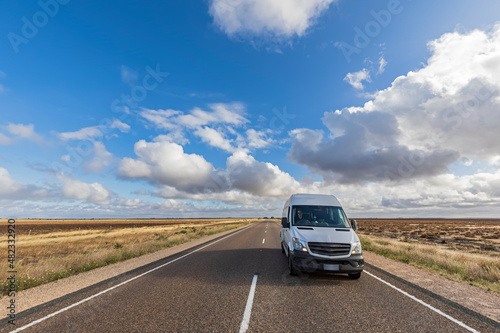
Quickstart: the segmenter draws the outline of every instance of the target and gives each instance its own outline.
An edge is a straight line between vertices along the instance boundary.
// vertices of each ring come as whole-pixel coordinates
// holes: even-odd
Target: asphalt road
[[[472,329],[482,332],[499,332],[497,328],[475,317],[374,270],[367,269],[359,280],[351,280],[345,275],[301,274],[295,277],[288,274],[286,257],[281,253],[279,237],[280,225],[273,221],[263,221],[211,243],[197,247],[63,298],[17,315],[16,326],[9,325],[2,321],[1,333],[15,329],[25,332],[238,332],[248,324],[248,332],[468,332]],[[371,273],[421,301],[415,300],[365,272]],[[253,289],[253,303],[248,301]]]

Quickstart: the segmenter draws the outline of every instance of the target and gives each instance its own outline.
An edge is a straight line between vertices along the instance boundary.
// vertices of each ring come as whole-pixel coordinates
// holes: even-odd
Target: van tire
[[[359,279],[361,276],[361,272],[357,272],[359,273],[352,273],[348,274],[349,278],[352,279]]]
[[[290,275],[295,276],[297,275],[297,271],[294,266],[293,264],[293,260],[291,255],[290,253],[288,257],[288,261],[289,271]]]
[[[281,243],[281,249],[282,253],[285,253],[285,250],[282,241]]]

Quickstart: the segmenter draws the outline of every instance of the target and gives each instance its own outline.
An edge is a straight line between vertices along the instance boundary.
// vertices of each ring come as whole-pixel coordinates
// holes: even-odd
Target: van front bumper
[[[340,259],[325,259],[316,257],[307,252],[294,251],[294,253],[291,253],[293,266],[300,271],[309,272],[321,271],[335,273],[356,273],[361,272],[364,268],[364,259],[362,254],[351,255],[350,257]]]

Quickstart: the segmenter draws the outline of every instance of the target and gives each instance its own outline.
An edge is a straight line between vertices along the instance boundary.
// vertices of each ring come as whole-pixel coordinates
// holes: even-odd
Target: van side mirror
[[[357,221],[354,219],[352,219],[350,220],[352,228],[354,231],[358,230]]]
[[[281,223],[283,228],[288,228],[290,227],[287,217],[282,217],[282,223]]]

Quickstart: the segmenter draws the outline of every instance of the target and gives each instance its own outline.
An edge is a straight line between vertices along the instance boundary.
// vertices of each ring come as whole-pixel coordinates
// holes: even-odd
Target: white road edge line
[[[253,302],[256,286],[258,276],[256,273],[253,277],[253,278],[250,290],[245,309],[243,318],[241,323],[239,332],[244,333],[248,330]]]
[[[471,332],[479,333],[480,332],[468,326],[462,322],[448,315],[436,308],[430,305],[410,294],[389,283],[378,277],[364,270],[364,274],[365,273],[369,275],[383,283],[396,290],[408,297],[428,308],[432,310],[446,318],[462,327]]]
[[[240,232],[248,229],[256,225],[254,224],[248,227],[247,227],[204,246],[186,254],[180,257],[163,264],[143,273],[109,288],[98,293],[66,307],[50,314],[12,331],[9,333],[14,333],[22,331],[28,328],[70,309],[88,301],[110,291],[128,283],[134,280],[144,276],[156,270],[166,266],[174,262],[184,258],[188,256],[212,245],[216,243],[234,235]]]

